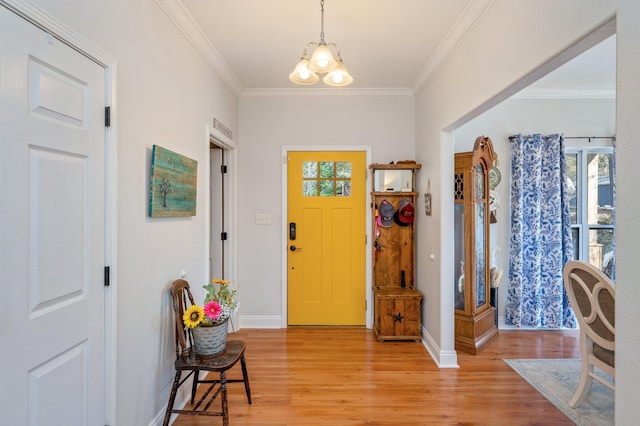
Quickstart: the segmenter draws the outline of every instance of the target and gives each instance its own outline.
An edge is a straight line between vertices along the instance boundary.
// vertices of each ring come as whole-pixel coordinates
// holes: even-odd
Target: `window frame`
[[[565,158],[570,155],[576,155],[576,201],[576,223],[571,223],[572,235],[575,228],[578,233],[577,239],[580,247],[574,247],[574,259],[581,260],[589,262],[589,234],[591,230],[611,229],[613,232],[614,247],[616,238],[615,225],[615,198],[613,198],[613,208],[614,220],[612,224],[590,224],[587,217],[588,205],[588,156],[595,154],[607,154],[611,155],[611,163],[615,162],[614,155],[615,155],[613,147],[565,147]]]

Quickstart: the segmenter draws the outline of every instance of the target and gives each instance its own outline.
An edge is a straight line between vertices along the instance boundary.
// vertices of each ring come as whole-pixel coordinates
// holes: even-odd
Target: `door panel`
[[[0,6],[0,348],[14,355],[0,367],[0,381],[7,390],[0,400],[3,424],[22,425],[88,425],[105,424],[105,317],[104,304],[106,153],[104,119],[106,90],[104,69],[76,51]]]
[[[296,223],[295,240],[290,234],[288,241],[288,325],[365,325],[365,249],[366,156],[364,152],[288,152],[288,223]]]
[[[29,297],[30,317],[42,315],[57,309],[61,309],[80,300],[87,292],[83,261],[88,254],[87,235],[86,225],[88,221],[86,207],[87,157],[81,158],[68,153],[46,151],[35,147],[29,147],[29,204],[36,208],[29,209]],[[64,202],[61,204],[61,192],[59,186],[64,188]]]
[[[353,244],[350,230],[353,225],[354,227],[351,209],[335,209],[331,212],[332,216],[331,221],[332,226],[331,233],[332,250],[331,251],[331,273],[332,275],[331,280],[332,286],[331,299],[334,304],[348,304],[355,303],[362,304],[362,300],[352,300],[352,297],[359,296],[359,292],[353,293],[342,290],[345,284],[349,282],[352,275],[352,261],[354,260],[352,254]],[[360,239],[354,243],[359,246],[364,244],[364,240]]]

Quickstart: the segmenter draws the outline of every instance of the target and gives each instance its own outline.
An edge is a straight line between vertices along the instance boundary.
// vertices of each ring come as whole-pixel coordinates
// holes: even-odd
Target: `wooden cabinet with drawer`
[[[420,341],[421,337],[420,323],[422,293],[412,288],[390,287],[382,287],[378,286],[374,288],[374,332],[378,340],[413,340]]]

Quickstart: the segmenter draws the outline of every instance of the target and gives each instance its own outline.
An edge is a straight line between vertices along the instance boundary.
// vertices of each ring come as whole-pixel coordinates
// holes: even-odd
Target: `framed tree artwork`
[[[150,176],[149,217],[176,217],[195,216],[196,212],[197,166],[197,161],[184,156],[157,145],[153,145]]]

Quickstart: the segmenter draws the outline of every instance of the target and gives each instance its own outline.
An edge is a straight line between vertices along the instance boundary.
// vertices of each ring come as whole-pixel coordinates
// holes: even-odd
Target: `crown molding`
[[[298,95],[293,94],[296,89],[265,89],[266,93],[259,94],[263,90],[257,89],[244,89],[240,81],[230,68],[180,0],[154,0],[184,35],[220,78],[225,85],[238,97],[265,98],[295,98],[299,97],[334,98],[355,98],[387,96],[393,96],[392,92],[397,91],[396,95],[405,95],[404,89],[357,89],[341,90],[341,94],[331,94],[318,91],[324,89],[306,89]],[[469,34],[493,4],[496,0],[474,0],[468,2],[466,7],[421,71],[412,88],[408,90],[415,96],[424,88],[459,45]]]
[[[413,92],[407,88],[378,88],[374,89],[360,88],[342,88],[338,90],[330,88],[288,88],[284,89],[244,89],[240,98],[245,99],[290,99],[292,100],[303,99],[307,100],[312,99],[365,99],[398,97],[402,98],[407,97],[414,98]]]
[[[155,0],[158,5],[165,13],[183,34],[196,50],[205,60],[227,87],[238,97],[239,97],[243,90],[242,84],[204,33],[193,17],[180,0]]]
[[[466,7],[443,39],[422,69],[412,87],[413,92],[417,96],[431,80],[435,75],[440,67],[444,64],[471,32],[496,1],[494,0],[473,0],[468,2]]]
[[[511,97],[511,99],[616,99],[616,93],[615,89],[553,89],[531,88],[526,88]]]

